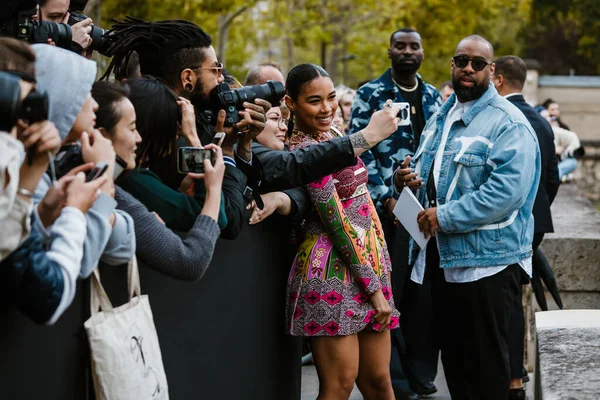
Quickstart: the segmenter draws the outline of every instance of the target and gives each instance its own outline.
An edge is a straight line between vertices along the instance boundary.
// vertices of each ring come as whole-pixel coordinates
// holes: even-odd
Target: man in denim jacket
[[[531,276],[531,260],[534,225],[532,211],[540,176],[540,154],[535,133],[523,114],[507,100],[500,96],[489,80],[494,70],[492,45],[482,37],[474,35],[461,40],[452,61],[452,77],[455,93],[427,123],[418,149],[412,161],[415,173],[408,167],[409,156],[395,173],[395,184],[397,191],[405,185],[416,190],[417,197],[425,209],[417,216],[420,229],[430,239],[425,250],[411,241],[411,261],[414,265],[411,279],[419,283],[431,278],[433,286],[434,331],[441,350],[445,373],[451,395],[456,399],[508,399],[510,377],[508,360],[507,331],[510,304],[518,289],[521,267]]]

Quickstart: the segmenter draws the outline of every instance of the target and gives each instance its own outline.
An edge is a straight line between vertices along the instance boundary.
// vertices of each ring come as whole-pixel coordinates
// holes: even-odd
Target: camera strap
[[[253,188],[246,186],[245,191],[244,189],[243,196],[249,201],[250,201],[254,200],[256,204],[259,209],[264,209],[264,202],[263,202],[258,189],[258,184],[257,187],[253,189]]]

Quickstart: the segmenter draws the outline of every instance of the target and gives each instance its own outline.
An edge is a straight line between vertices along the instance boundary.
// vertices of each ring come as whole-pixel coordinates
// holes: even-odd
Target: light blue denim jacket
[[[513,264],[532,255],[532,243],[534,228],[532,210],[540,177],[540,154],[536,136],[532,128],[521,112],[512,104],[498,94],[491,83],[489,88],[462,117],[451,126],[444,151],[437,188],[437,218],[440,226],[437,238],[442,268],[471,267],[484,267]],[[457,98],[453,94],[438,112],[429,119],[423,132],[420,145],[413,159],[413,167],[423,179],[424,185],[417,192],[417,198],[426,209],[426,184],[441,140],[445,119]],[[410,264],[414,263],[420,248],[411,240]]]

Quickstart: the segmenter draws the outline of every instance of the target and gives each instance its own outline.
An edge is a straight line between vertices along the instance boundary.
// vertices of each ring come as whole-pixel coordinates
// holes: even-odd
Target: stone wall
[[[546,235],[541,248],[552,267],[555,275],[565,309],[600,309],[600,214],[583,194],[575,184],[562,184],[552,206],[553,220],[555,232]],[[533,355],[535,331],[534,322],[534,313],[540,310],[532,295],[530,286],[526,287],[524,306],[526,310],[527,326],[527,355]],[[556,303],[547,292],[546,297],[547,303],[550,309],[557,309]],[[533,357],[527,356],[528,367],[532,370],[534,363]]]
[[[597,400],[600,396],[600,363],[598,363],[598,355],[600,351],[600,310],[564,310],[536,313],[537,339],[537,358],[535,380],[535,400],[567,400],[571,399],[584,400]]]
[[[596,206],[600,206],[600,146],[585,146],[586,156],[578,162],[578,167],[575,173],[575,180],[577,185],[584,195],[592,201]]]
[[[569,127],[572,131],[576,132],[582,140],[596,140],[600,139],[600,113],[597,112],[600,108],[600,88],[556,87],[539,87],[537,96],[540,103],[550,97],[559,103],[561,110],[561,118]]]

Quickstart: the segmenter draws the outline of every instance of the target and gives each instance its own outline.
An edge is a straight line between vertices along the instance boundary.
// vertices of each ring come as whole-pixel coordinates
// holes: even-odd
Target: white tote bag
[[[140,277],[135,255],[128,268],[129,302],[119,307],[113,307],[101,283],[98,268],[91,276],[91,316],[84,324],[90,344],[93,380],[96,396],[99,400],[169,400],[168,387],[157,334],[154,323],[148,296],[140,294]]]

